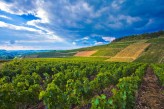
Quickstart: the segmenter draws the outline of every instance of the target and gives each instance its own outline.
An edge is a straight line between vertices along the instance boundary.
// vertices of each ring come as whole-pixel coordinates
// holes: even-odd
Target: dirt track
[[[158,79],[155,75],[152,68],[148,67],[148,69],[147,69],[145,77],[144,77],[140,88],[138,94],[136,105],[136,109],[164,109],[164,95],[162,93],[162,89],[159,84]]]

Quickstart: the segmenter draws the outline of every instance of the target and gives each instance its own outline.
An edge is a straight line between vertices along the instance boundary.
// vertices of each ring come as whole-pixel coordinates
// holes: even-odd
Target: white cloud
[[[95,42],[94,46],[95,45],[103,45],[105,43],[103,42]]]
[[[88,40],[90,38],[87,36],[82,39],[84,40]]]
[[[32,32],[43,33],[41,32],[43,31],[39,30],[32,28],[22,26],[18,26],[11,24],[10,24],[0,21],[0,27],[11,29],[16,30],[23,30]]]
[[[0,45],[0,49],[11,50],[36,50],[40,48],[34,48],[33,46],[29,46],[15,45],[10,46],[8,45]]]
[[[120,9],[121,5],[126,1],[124,0],[114,0],[111,5],[114,9]]]
[[[117,38],[114,37],[102,37],[103,40],[111,42]]]
[[[126,15],[120,15],[118,18],[118,20],[125,20],[128,24],[132,24],[134,22],[140,21],[142,19],[139,17],[134,17]]]
[[[107,24],[108,27],[117,29],[122,28],[123,25],[122,22],[113,22],[115,23],[111,23]]]
[[[106,13],[107,10],[109,12],[110,7],[108,6],[106,7],[104,7],[95,12],[92,12],[92,17],[95,18],[101,17],[102,14]]]
[[[9,17],[4,15],[0,15],[0,18],[3,18],[11,20],[12,18]]]
[[[109,15],[108,19],[108,23],[106,23],[107,26],[112,28],[119,29],[124,27],[122,26],[126,27],[124,26],[128,26],[134,23],[143,20],[139,17],[134,17],[127,15],[120,14],[116,16],[112,15]],[[123,22],[124,21],[126,22]]]
[[[18,15],[29,14],[33,14],[33,11],[35,10],[31,10],[35,7],[28,7],[28,9],[24,8],[24,6],[22,2],[26,3],[22,0],[21,2],[17,1],[15,1],[11,3],[7,3],[4,1],[0,1],[0,10],[2,10],[9,13]],[[29,6],[31,6],[30,4]]]
[[[55,33],[48,31],[49,32],[45,32],[41,30],[36,29],[23,26],[19,26],[11,24],[10,24],[0,21],[0,27],[5,28],[6,28],[19,31],[25,31],[34,32],[39,34],[47,38],[48,39],[59,42],[64,42],[64,40],[58,36],[54,34]]]
[[[72,42],[73,46],[74,45],[78,44],[76,42]]]

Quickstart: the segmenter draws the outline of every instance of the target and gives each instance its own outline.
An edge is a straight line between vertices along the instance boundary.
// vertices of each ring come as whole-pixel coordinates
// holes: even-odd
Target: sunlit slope
[[[39,53],[25,56],[25,57],[30,58],[47,58],[66,57],[73,57],[77,56],[82,57],[99,57],[112,58],[107,60],[110,60],[108,61],[125,62],[133,62],[131,61],[139,62],[164,63],[164,31],[158,31],[160,32],[148,33],[143,33],[145,34],[127,36],[117,39],[114,41],[110,43],[105,45],[101,45],[83,48],[70,50],[66,50],[54,51],[43,53]],[[97,51],[95,52],[90,52],[90,53],[87,51]],[[121,56],[121,60],[120,58]]]
[[[139,58],[134,61],[138,62],[142,62],[155,63],[164,63],[164,36],[161,37],[153,39],[151,39],[147,42],[152,44],[147,48],[145,52],[143,52]]]
[[[78,52],[73,56],[76,56],[87,57],[92,55],[98,51],[94,50],[96,51],[92,50],[94,51],[82,51]]]
[[[129,62],[133,61],[138,58],[141,54],[150,44],[150,43],[141,42],[137,42],[137,43],[132,44],[128,46],[124,49],[122,50],[113,57],[112,57],[107,61],[122,62]]]
[[[97,51],[91,55],[89,56],[100,57],[98,56],[103,57],[103,56],[106,57],[110,57],[114,56],[119,52],[129,45],[138,42],[136,41],[127,41],[123,42],[113,42],[109,44],[97,46],[90,47],[86,48],[78,49],[76,50],[78,51],[76,55],[78,55],[80,53],[84,54],[82,53],[87,53],[87,51]]]

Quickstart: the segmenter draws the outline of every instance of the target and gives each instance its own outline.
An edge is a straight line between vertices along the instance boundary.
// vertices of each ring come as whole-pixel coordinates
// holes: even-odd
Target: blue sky
[[[43,49],[70,49],[95,45],[106,44],[110,42],[116,38],[132,34],[138,34],[146,32],[151,32],[160,30],[164,30],[164,0],[0,0],[0,49],[17,50]]]

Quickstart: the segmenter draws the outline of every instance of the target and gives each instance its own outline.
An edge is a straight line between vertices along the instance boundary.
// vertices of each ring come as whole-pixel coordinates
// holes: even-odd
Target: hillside
[[[107,61],[125,62],[123,61],[128,62],[132,62],[133,61],[140,56],[140,53],[141,55],[143,51],[149,46],[150,46],[150,43],[140,42],[135,43],[131,44],[122,50],[113,57],[112,57]]]
[[[164,36],[161,37],[152,39],[151,39],[146,42],[151,43],[151,45],[147,48],[145,52],[143,52],[141,56],[135,61],[137,62],[141,62],[156,63],[164,63]]]
[[[86,56],[101,57],[107,57],[112,58],[110,59],[107,60],[112,60],[118,62],[130,61],[143,62],[164,63],[164,55],[163,57],[164,49],[164,31],[158,31],[160,32],[146,33],[138,35],[124,36],[126,37],[119,38],[115,40],[109,44],[97,46],[90,47],[77,49],[72,50],[54,51],[43,53],[35,53],[31,55],[26,55],[25,58],[45,58],[64,57],[80,56],[84,57]],[[146,44],[144,45],[150,45],[143,48],[141,47],[140,49],[139,45],[141,44],[135,45],[136,47],[134,48],[135,50],[132,49],[133,47],[133,44],[138,43],[143,42]],[[124,51],[124,55],[127,55],[126,58],[122,59],[124,60],[116,59],[116,57],[117,57],[122,54]],[[134,59],[129,59],[131,58],[130,55],[128,55],[126,54],[134,54],[132,53],[136,52],[136,56]],[[97,51],[95,52],[94,52],[89,55],[86,54],[90,51]],[[114,57],[115,59],[112,59]],[[79,54],[81,55],[78,55]]]

